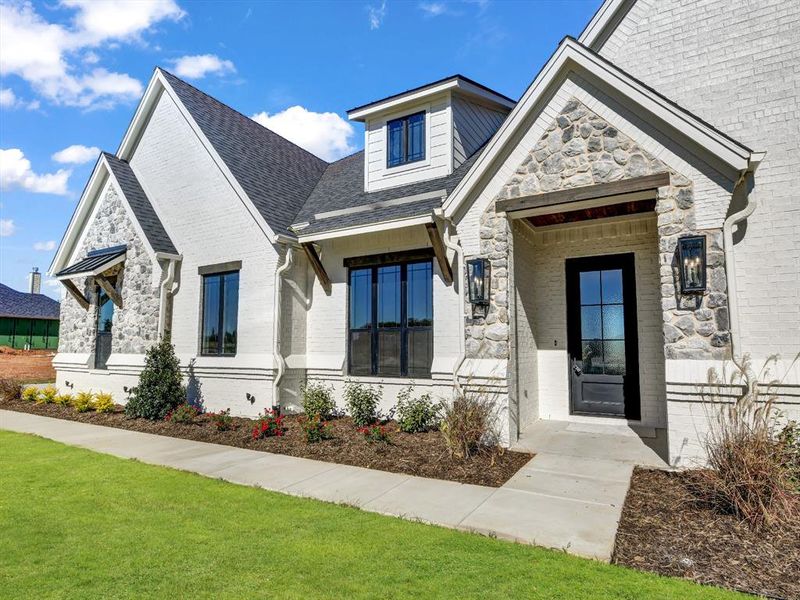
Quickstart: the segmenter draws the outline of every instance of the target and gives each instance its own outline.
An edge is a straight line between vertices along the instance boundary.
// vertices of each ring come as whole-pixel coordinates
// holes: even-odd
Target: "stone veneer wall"
[[[659,241],[660,270],[666,359],[723,359],[730,356],[730,341],[725,274],[721,230],[697,231],[695,225],[693,187],[689,179],[671,170],[661,161],[653,157],[630,138],[609,124],[573,97],[566,105],[497,196],[495,201],[571,188],[604,183],[662,172],[670,172],[670,185],[659,188],[656,207]],[[495,212],[493,201],[481,217],[480,240],[480,256],[490,259],[492,270],[492,300],[484,314],[473,315],[466,327],[466,351],[469,358],[509,358],[508,291],[509,230],[508,220]],[[676,251],[678,237],[703,233],[707,238],[708,289],[703,295],[683,295],[679,293],[679,278]]]
[[[108,187],[99,209],[87,232],[77,255],[78,259],[84,258],[89,250],[124,244],[128,245],[126,260],[118,270],[116,287],[121,292],[123,308],[115,307],[113,322],[112,353],[143,353],[157,338],[159,301],[159,287],[152,287],[153,263],[147,250],[136,232],[132,221],[121,199],[112,187]],[[94,349],[97,313],[96,300],[96,287],[92,277],[87,277],[83,281],[75,280],[76,284],[91,301],[90,309],[84,310],[70,294],[66,294],[61,304],[59,352],[68,353],[92,353]]]

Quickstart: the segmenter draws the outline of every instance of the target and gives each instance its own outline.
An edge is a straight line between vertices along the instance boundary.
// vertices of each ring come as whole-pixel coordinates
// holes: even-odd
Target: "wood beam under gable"
[[[74,298],[84,310],[89,310],[90,302],[71,280],[64,279],[60,280],[67,290]]]
[[[95,275],[95,280],[106,293],[112,301],[118,308],[122,308],[122,297],[110,281],[102,274]]]
[[[313,244],[313,243],[308,242],[301,245],[318,279],[326,294],[330,296],[331,290],[331,281],[325,269]]]
[[[444,281],[447,286],[453,284],[453,275],[451,266],[448,261],[444,244],[436,223],[426,223],[425,226]]]

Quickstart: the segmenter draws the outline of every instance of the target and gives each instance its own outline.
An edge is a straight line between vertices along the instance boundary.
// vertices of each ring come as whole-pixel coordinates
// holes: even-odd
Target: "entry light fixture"
[[[678,241],[678,260],[679,264],[681,289],[682,293],[698,293],[706,290],[706,240],[704,236],[681,237]]]
[[[491,286],[491,267],[488,259],[482,258],[467,260],[467,274],[469,297],[470,304],[483,305],[488,305]]]

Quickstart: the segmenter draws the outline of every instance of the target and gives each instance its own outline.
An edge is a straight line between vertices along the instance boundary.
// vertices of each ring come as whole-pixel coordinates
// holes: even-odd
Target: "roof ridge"
[[[267,131],[301,150],[310,156],[326,164],[332,164],[288,139],[280,134],[249,117],[237,109],[211,95],[194,85],[157,65],[156,69],[190,87],[199,93],[204,95],[223,107],[231,111],[241,117],[261,127]]]

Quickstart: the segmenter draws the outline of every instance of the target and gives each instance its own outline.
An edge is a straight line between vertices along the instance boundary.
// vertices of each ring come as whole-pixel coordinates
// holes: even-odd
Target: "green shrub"
[[[281,415],[273,409],[266,409],[263,416],[260,416],[258,421],[252,432],[252,439],[255,440],[270,437],[282,437],[285,433],[285,429],[283,426],[283,421],[285,417]]]
[[[332,396],[332,387],[326,386],[320,382],[307,382],[302,389],[302,402],[304,411],[308,416],[317,415],[324,419],[329,419],[333,416],[336,406]]]
[[[364,427],[372,424],[378,420],[378,408],[381,399],[382,389],[380,386],[376,387],[359,383],[358,382],[348,381],[345,386],[344,396],[346,405],[349,413],[354,423],[358,427]]]
[[[0,400],[7,402],[18,400],[21,396],[23,389],[21,383],[17,380],[9,378],[0,378]]]
[[[433,402],[428,392],[416,398],[412,398],[413,389],[410,385],[399,393],[396,411],[396,419],[401,431],[409,433],[423,432],[436,429],[439,424],[441,405]]]
[[[497,433],[495,427],[495,401],[478,390],[471,391],[457,390],[452,403],[443,405],[440,429],[447,447],[453,457],[464,459],[471,457],[483,447],[491,447],[497,445]]]
[[[386,426],[376,423],[369,426],[359,428],[358,432],[363,434],[366,440],[371,443],[384,443],[388,444],[391,443],[391,436]]]
[[[333,438],[332,431],[332,426],[317,415],[305,416],[300,418],[301,427],[305,435],[307,443],[314,443]]]
[[[147,350],[145,366],[139,377],[139,383],[131,392],[125,411],[128,416],[145,418],[152,420],[162,420],[169,413],[186,401],[186,389],[182,382],[182,376],[179,362],[175,354],[174,348],[167,337]]]
[[[73,396],[67,392],[63,394],[58,394],[54,399],[54,403],[61,406],[71,406],[73,401]]]
[[[80,413],[87,412],[94,408],[94,394],[90,391],[77,392],[72,401],[72,405],[75,410]]]
[[[38,402],[40,395],[40,390],[34,386],[30,386],[23,389],[21,395],[22,400],[29,402]]]
[[[196,418],[201,412],[194,406],[187,403],[182,403],[166,415],[165,420],[177,424],[193,424]]]
[[[36,400],[37,403],[42,404],[49,404],[54,402],[55,398],[58,394],[58,391],[56,387],[52,385],[48,385],[40,390],[39,396]]]
[[[218,431],[228,431],[236,429],[236,425],[233,420],[230,414],[230,410],[229,408],[217,413],[209,413],[209,417],[212,424],[216,429]]]
[[[101,413],[108,413],[113,412],[115,406],[112,394],[103,392],[104,393],[97,393],[94,402],[94,408],[96,412]]]

